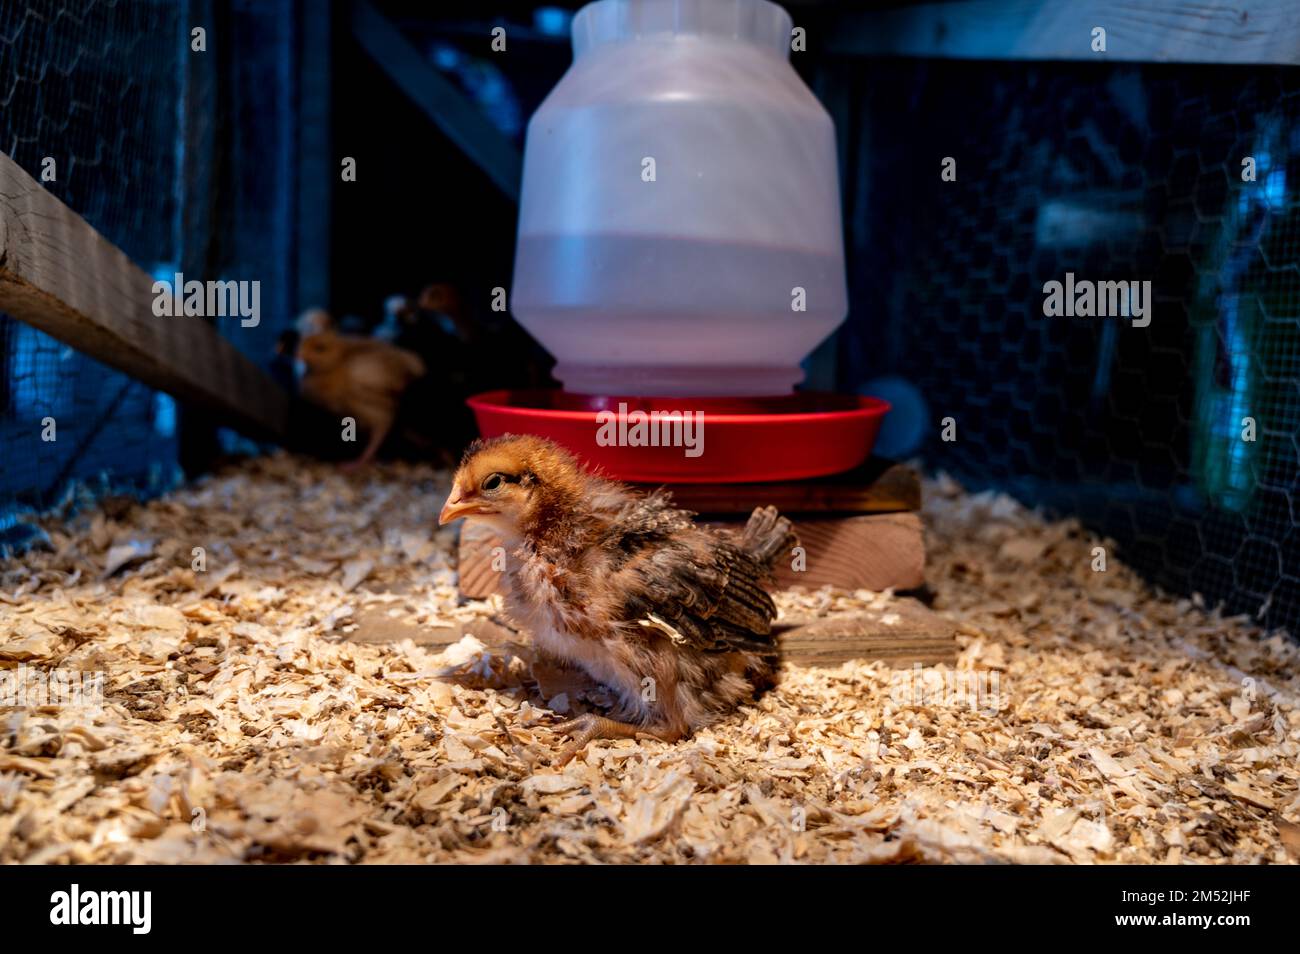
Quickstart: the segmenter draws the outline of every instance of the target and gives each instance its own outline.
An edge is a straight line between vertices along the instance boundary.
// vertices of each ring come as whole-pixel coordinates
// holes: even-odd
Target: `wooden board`
[[[804,549],[802,570],[794,569],[794,557],[778,566],[777,585],[783,588],[798,585],[815,588],[828,584],[846,589],[909,590],[924,584],[925,552],[922,523],[914,512],[833,518],[795,520],[795,528]],[[472,523],[462,526],[459,549],[460,592],[468,598],[484,598],[502,590],[501,572],[494,568],[494,549],[501,543],[486,527]],[[502,551],[501,558],[510,558]]]
[[[795,529],[804,552],[804,570],[795,570],[792,560],[778,565],[776,576],[778,587],[785,588],[798,585],[813,588],[829,585],[849,590],[864,589],[876,591],[913,589],[924,585],[925,551],[922,521],[916,513],[894,513],[823,519],[796,519]]]
[[[787,515],[831,512],[854,513],[882,513],[919,510],[921,503],[921,481],[916,469],[881,458],[873,458],[861,467],[848,473],[810,480],[767,483],[723,484],[674,484],[669,487],[678,506],[704,515],[749,514],[755,507],[770,505]]]
[[[4,154],[0,153],[0,309],[89,355],[175,397],[209,407],[226,421],[256,436],[283,437],[288,413],[288,395],[204,320],[192,317],[160,317],[153,315],[153,279]],[[202,279],[216,276],[187,276]]]
[[[883,611],[846,614],[815,619],[787,621],[776,628],[780,661],[804,666],[835,666],[853,659],[885,661],[894,667],[955,663],[957,651],[953,625],[913,599],[893,599]],[[529,637],[495,620],[477,619],[461,625],[445,627],[423,627],[393,619],[378,610],[361,612],[357,617],[357,629],[348,636],[351,641],[366,643],[399,642],[407,638],[436,652],[469,634],[491,647],[526,644]],[[534,674],[551,682],[547,696],[565,689],[557,682],[574,674],[545,668]]]
[[[487,527],[472,522],[461,524],[458,547],[458,587],[463,598],[482,599],[502,591],[502,576],[499,562],[494,566],[496,556],[493,552],[500,542]]]
[[[415,643],[436,650],[455,643],[466,635],[471,635],[490,646],[502,646],[523,640],[522,636],[506,626],[488,619],[476,619],[463,624],[448,626],[420,626],[390,617],[381,609],[367,608],[354,615],[357,627],[348,637],[352,642],[367,643],[392,643],[410,639]]]
[[[1239,0],[1229,3],[1171,3],[1165,0],[968,0],[848,14],[835,19],[835,29],[826,42],[831,53],[989,59],[1014,59],[1222,63],[1294,65],[1300,63],[1300,21],[1295,0]],[[1106,52],[1092,50],[1092,29],[1106,29]]]
[[[789,621],[778,627],[778,643],[781,660],[808,666],[834,666],[856,659],[884,661],[894,668],[913,665],[955,664],[958,652],[954,626],[914,599],[901,598],[890,601],[887,609],[878,612],[833,616],[803,621]]]

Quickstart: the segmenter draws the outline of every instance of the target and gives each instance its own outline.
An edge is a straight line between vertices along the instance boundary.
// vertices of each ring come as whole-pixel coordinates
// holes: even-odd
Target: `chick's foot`
[[[635,738],[639,735],[646,735],[669,743],[681,740],[683,732],[663,728],[643,726],[621,722],[601,716],[589,713],[551,727],[557,734],[570,735],[574,738],[560,753],[554,764],[558,767],[567,764],[592,741],[603,739]]]

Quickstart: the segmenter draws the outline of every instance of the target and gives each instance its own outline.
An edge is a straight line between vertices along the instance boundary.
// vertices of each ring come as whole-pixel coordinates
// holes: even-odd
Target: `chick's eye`
[[[499,488],[502,484],[504,479],[502,474],[494,473],[485,478],[482,484],[482,488],[487,491],[493,491]]]

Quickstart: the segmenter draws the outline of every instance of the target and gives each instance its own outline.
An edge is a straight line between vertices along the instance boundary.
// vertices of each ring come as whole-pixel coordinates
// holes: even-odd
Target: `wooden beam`
[[[1156,0],[967,0],[872,12],[853,13],[837,18],[834,35],[826,41],[827,50],[838,54],[949,58],[1169,62],[1240,64],[1300,64],[1300,19],[1295,0],[1239,0],[1235,2],[1183,3]],[[1106,52],[1092,50],[1092,30],[1098,26],[1106,31]]]
[[[482,169],[502,192],[518,202],[523,160],[514,144],[485,118],[481,111],[423,57],[386,18],[366,0],[355,0],[352,7],[352,30],[359,44],[401,90],[467,155]],[[491,38],[484,35],[484,49]]]
[[[794,570],[790,559],[777,564],[776,585],[782,588],[801,586],[812,589],[827,585],[849,590],[913,590],[925,583],[926,554],[922,521],[915,512],[859,515],[824,519],[798,517],[793,524],[804,553],[804,569]]]
[[[803,569],[795,570],[790,559],[777,563],[776,582],[780,588],[801,586],[812,589],[827,585],[849,590],[911,590],[923,586],[926,560],[923,526],[916,513],[884,513],[823,519],[799,517],[793,525],[804,552]],[[504,592],[505,583],[494,550],[503,544],[490,528],[475,522],[462,526],[458,546],[458,585],[462,597],[478,599]],[[739,531],[742,522],[732,521],[729,526]]]
[[[259,437],[283,437],[288,413],[288,397],[271,379],[201,318],[154,316],[153,279],[60,200],[48,192],[9,157],[0,152],[0,309],[93,357],[175,397],[211,408],[225,421]]]
[[[834,512],[853,513],[884,513],[919,510],[921,503],[921,481],[916,469],[873,456],[861,467],[847,473],[809,480],[735,484],[669,484],[675,505],[704,515],[749,514],[757,507],[770,505],[787,515]]]
[[[800,620],[786,620],[776,628],[780,660],[806,666],[836,666],[851,660],[883,660],[893,669],[917,664],[956,664],[958,652],[954,625],[912,598],[900,598],[890,601],[886,609]]]
[[[854,471],[811,480],[739,484],[669,484],[676,505],[701,515],[705,520],[736,529],[757,506],[772,506],[793,519],[795,530],[804,549],[803,569],[793,570],[793,561],[780,561],[775,575],[779,587],[830,585],[851,590],[910,590],[924,585],[925,549],[923,527],[917,512],[921,505],[921,480],[914,468],[875,456]],[[462,527],[458,549],[459,588],[463,597],[482,598],[501,591],[504,584],[492,551],[501,543],[488,528],[474,522]]]
[[[813,667],[837,666],[849,660],[883,660],[893,669],[919,664],[955,664],[958,652],[954,625],[911,598],[896,598],[880,610],[784,620],[774,627],[780,662]],[[388,617],[385,612],[371,609],[360,612],[348,640],[363,643],[393,643],[408,639],[437,653],[469,634],[488,646],[501,649],[530,643],[529,636],[510,627],[502,620],[479,619],[440,627],[420,626]],[[581,669],[562,668],[539,659],[533,663],[532,673],[545,697],[596,685]]]

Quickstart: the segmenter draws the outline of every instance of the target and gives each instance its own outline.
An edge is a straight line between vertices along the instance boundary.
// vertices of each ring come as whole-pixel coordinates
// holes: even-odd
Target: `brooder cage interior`
[[[1235,29],[1171,54],[1164,26],[1118,24],[1100,50],[1091,24],[953,20],[958,3],[859,11],[833,4],[728,3],[604,0],[583,14],[572,4],[167,4],[119,0],[84,12],[29,1],[0,8],[0,798],[0,861],[33,863],[816,862],[1295,863],[1300,851],[1300,208],[1300,81],[1293,58],[1242,52]],[[647,494],[660,484],[730,547],[757,506],[789,516],[799,542],[772,560],[771,683],[677,737],[593,738],[568,761],[563,723],[627,707],[606,670],[554,654],[512,590],[526,545],[500,522],[438,526],[464,488],[452,478],[478,432],[543,434]],[[625,621],[673,652],[688,636],[654,605]],[[573,67],[589,46],[602,29],[623,44],[594,76]],[[702,69],[673,69],[669,47],[701,38]],[[801,116],[762,112],[726,79]],[[591,500],[564,498],[587,521],[613,520]],[[647,103],[637,98],[659,81],[680,95]],[[772,133],[789,154],[746,145]],[[827,310],[794,307],[796,285]],[[734,44],[779,37],[761,56]]]

